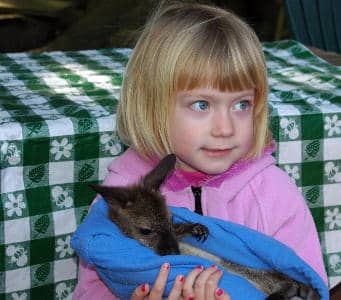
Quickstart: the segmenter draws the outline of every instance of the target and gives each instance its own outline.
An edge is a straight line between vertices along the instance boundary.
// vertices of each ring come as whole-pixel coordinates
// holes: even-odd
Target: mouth
[[[220,148],[201,148],[202,151],[207,155],[213,157],[217,157],[224,156],[230,153],[232,149],[233,148],[218,149]]]

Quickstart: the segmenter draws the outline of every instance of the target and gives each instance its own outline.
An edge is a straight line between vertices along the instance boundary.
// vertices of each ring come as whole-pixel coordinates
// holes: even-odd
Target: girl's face
[[[232,164],[244,157],[248,153],[253,141],[253,112],[255,93],[253,89],[236,92],[222,92],[218,90],[210,88],[199,88],[191,90],[185,90],[178,93],[174,113],[172,116],[170,126],[170,138],[173,151],[178,159],[178,167],[184,170],[191,171],[200,171],[209,174],[218,174],[223,172],[230,168]]]

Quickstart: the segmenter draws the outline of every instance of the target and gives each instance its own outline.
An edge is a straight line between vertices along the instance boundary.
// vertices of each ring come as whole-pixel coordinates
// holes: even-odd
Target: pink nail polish
[[[219,297],[220,296],[223,294],[223,290],[219,288],[220,289],[217,289],[216,293]]]
[[[165,263],[163,266],[163,268],[167,270],[171,268],[170,267],[169,263]]]
[[[203,266],[201,265],[197,266],[196,268],[201,270],[202,268],[203,270]]]
[[[195,297],[191,296],[187,299],[190,300],[194,300],[194,298]]]
[[[182,284],[183,283],[185,279],[186,278],[182,275],[179,276],[179,280]]]
[[[143,284],[141,287],[141,291],[144,292],[146,291],[146,284]]]

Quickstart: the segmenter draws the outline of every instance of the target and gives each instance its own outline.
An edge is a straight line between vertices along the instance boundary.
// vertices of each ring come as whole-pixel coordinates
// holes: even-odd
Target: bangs
[[[182,69],[179,72],[177,83],[177,90],[191,90],[196,88],[207,87],[217,89],[221,91],[230,91],[232,92],[256,88],[256,83],[253,76],[250,76],[252,67],[248,64],[246,65],[236,64],[230,59],[222,59],[219,57],[214,57],[211,61],[204,60],[200,63],[200,59],[196,59],[193,55],[187,63],[182,65]]]
[[[206,23],[205,25],[207,32],[199,37],[195,37],[186,45],[184,45],[184,51],[179,55],[177,66],[175,70],[175,85],[178,90],[189,90],[200,87],[209,87],[224,91],[228,90],[232,92],[256,88],[263,88],[266,80],[265,71],[262,54],[258,54],[261,50],[256,43],[250,43],[250,37],[246,36],[242,38],[231,33],[226,37],[226,32],[217,30],[217,28],[210,30],[211,25],[218,25],[213,22],[213,24]]]

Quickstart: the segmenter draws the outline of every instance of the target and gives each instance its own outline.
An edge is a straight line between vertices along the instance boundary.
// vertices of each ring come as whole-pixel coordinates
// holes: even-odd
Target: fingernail
[[[201,270],[202,268],[203,270],[203,266],[202,265],[198,265],[196,268]]]
[[[146,291],[146,284],[143,284],[141,287],[141,291],[144,292]]]
[[[170,269],[170,264],[168,263],[164,263],[162,267],[164,267],[162,268],[167,270]]]
[[[183,275],[180,275],[178,278],[178,279],[182,284],[184,282],[185,278]]]
[[[216,265],[212,265],[211,268],[216,268],[217,266]]]
[[[188,297],[188,300],[194,300],[194,298],[195,297],[192,296]]]
[[[224,293],[222,289],[221,290],[220,288],[216,290],[217,297],[218,296],[220,296]]]

